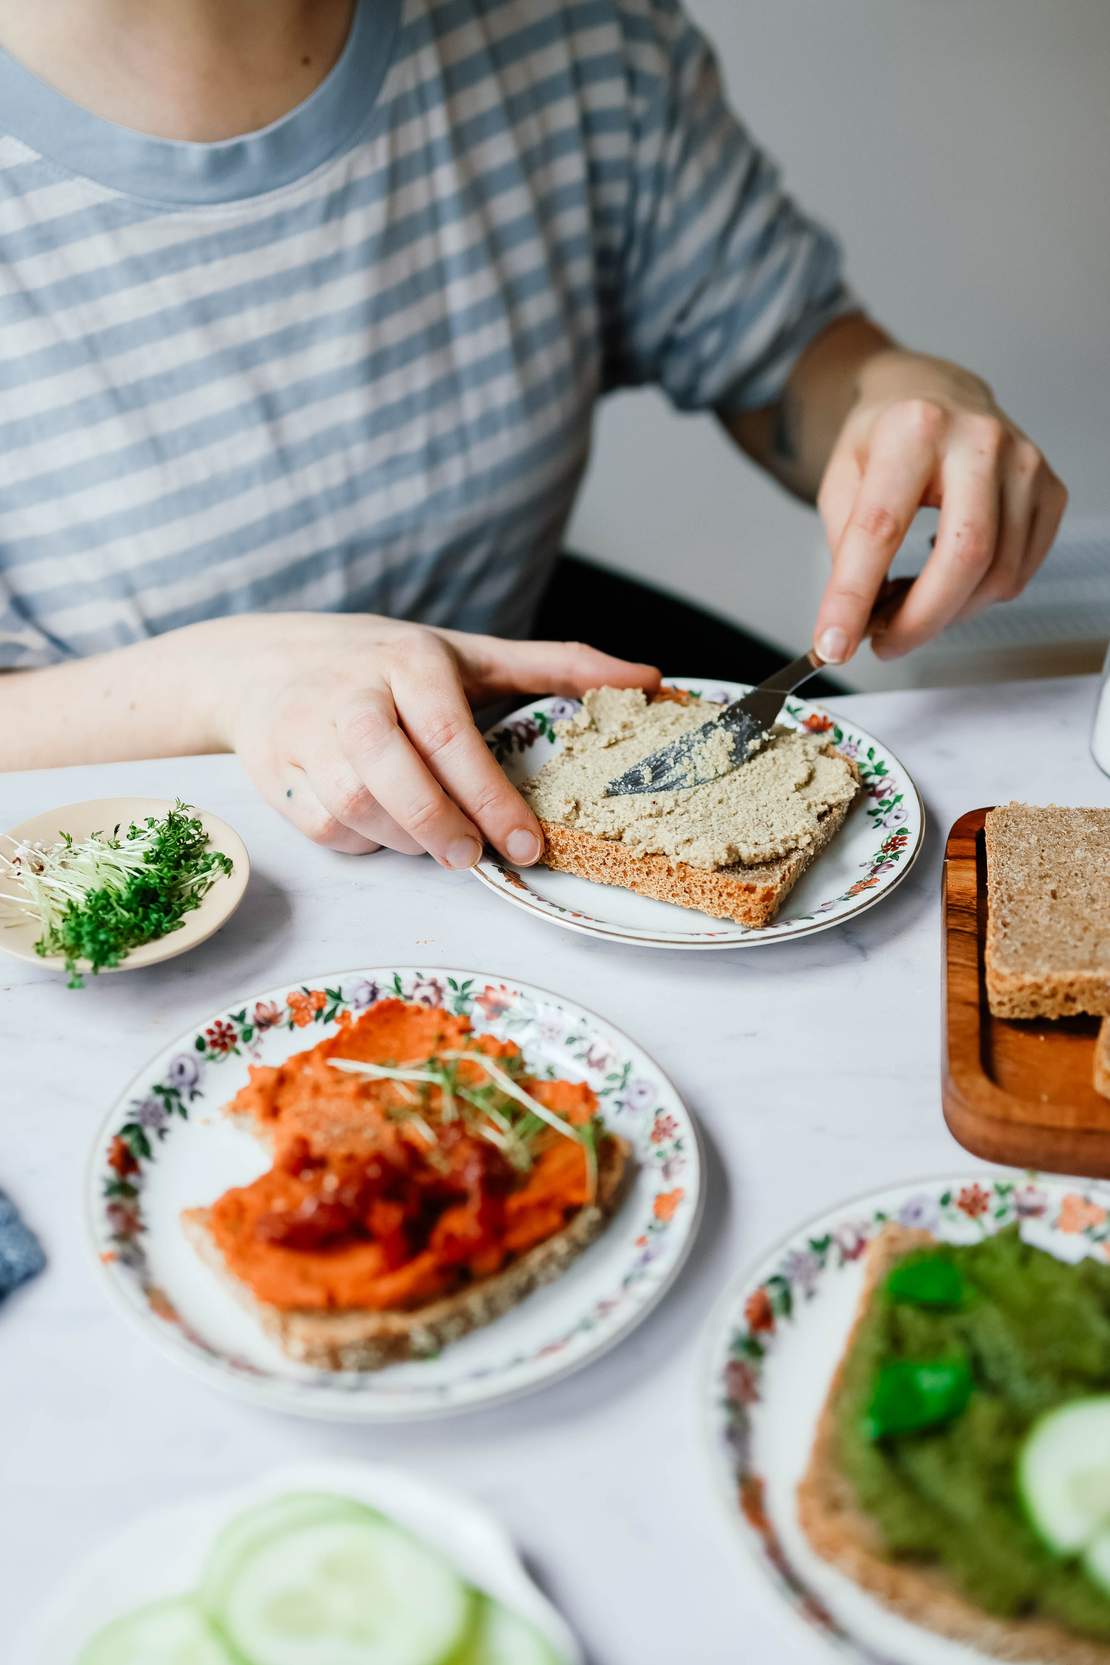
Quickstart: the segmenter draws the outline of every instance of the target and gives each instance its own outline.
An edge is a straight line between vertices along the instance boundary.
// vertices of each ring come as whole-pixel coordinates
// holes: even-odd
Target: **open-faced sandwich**
[[[770,921],[792,887],[839,830],[860,788],[856,766],[831,745],[826,735],[780,727],[743,766],[704,784],[667,791],[606,797],[607,783],[653,752],[704,724],[713,711],[677,690],[665,688],[651,701],[639,690],[602,688],[586,693],[580,712],[556,725],[563,747],[521,789],[542,824],[547,866],[743,924],[761,927]]]
[[[469,1020],[418,1004],[387,998],[278,1067],[258,1066],[227,1109],[273,1151],[273,1165],[253,1183],[227,1191],[209,1207],[186,1211],[184,1225],[200,1252],[229,1278],[238,1294],[291,1357],[321,1368],[366,1370],[430,1353],[501,1314],[562,1271],[599,1233],[619,1200],[631,1163],[628,1145],[603,1127],[595,1095],[586,1083],[534,1077],[515,1044],[472,1032]]]
[[[922,1231],[889,1225],[870,1247],[862,1305],[820,1421],[808,1469],[799,1488],[800,1523],[816,1552],[906,1619],[999,1658],[1051,1665],[1107,1665],[1110,1660],[1110,1265],[1090,1259],[1071,1265],[1026,1243],[1015,1227],[966,1247],[943,1246]]]

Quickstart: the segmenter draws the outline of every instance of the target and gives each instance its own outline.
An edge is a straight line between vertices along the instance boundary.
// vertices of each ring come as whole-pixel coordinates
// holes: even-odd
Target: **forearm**
[[[810,344],[796,364],[779,403],[753,411],[721,413],[721,421],[739,447],[790,491],[807,501],[814,502],[826,465],[845,420],[860,396],[863,372],[892,350],[898,352],[890,337],[862,314],[854,314],[835,321]]]
[[[229,670],[241,653],[244,620],[228,619],[193,625],[119,650],[47,668],[0,673],[0,769],[27,769],[217,751],[227,749],[222,713]]]

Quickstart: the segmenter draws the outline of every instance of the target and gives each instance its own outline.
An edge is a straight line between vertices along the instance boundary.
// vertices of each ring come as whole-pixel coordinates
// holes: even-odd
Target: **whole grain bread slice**
[[[787,895],[842,826],[850,806],[832,808],[821,818],[813,844],[772,861],[749,866],[739,865],[722,869],[704,869],[660,855],[638,854],[616,841],[546,820],[541,821],[546,846],[541,861],[551,869],[568,872],[595,882],[626,888],[649,897],[753,927],[768,925]]]
[[[985,824],[988,906],[985,958],[987,992],[991,1013],[1002,1018],[1056,1018],[1081,1013],[1110,1016],[1110,809],[1039,807],[1013,803],[988,811]]]
[[[718,869],[699,868],[660,854],[637,854],[616,841],[540,818],[545,844],[540,863],[553,870],[567,872],[597,883],[608,884],[743,925],[760,927],[769,923],[790,891],[843,825],[851,804],[830,809],[820,818],[813,843],[779,858],[762,863]],[[692,697],[684,691],[664,684],[652,699],[688,705]],[[859,770],[853,760],[843,759],[858,779]],[[826,752],[840,756],[830,744]]]
[[[499,1273],[477,1281],[448,1296],[411,1311],[374,1311],[363,1309],[337,1311],[284,1310],[258,1300],[248,1286],[230,1273],[210,1228],[210,1211],[204,1207],[187,1210],[181,1215],[187,1236],[204,1260],[223,1275],[234,1293],[290,1358],[317,1368],[334,1371],[369,1371],[412,1359],[431,1356],[471,1331],[494,1321],[538,1288],[556,1279],[599,1234],[618,1207],[633,1166],[629,1145],[617,1136],[608,1135],[599,1147],[597,1201],[579,1210],[564,1229],[515,1259]]]
[[[1093,1078],[1096,1091],[1110,1099],[1110,1017],[1106,1017],[1100,1026],[1096,1042]]]
[[[837,1461],[837,1409],[849,1354],[873,1297],[893,1264],[910,1252],[934,1241],[928,1232],[888,1224],[868,1249],[863,1292],[855,1321],[820,1418],[810,1460],[797,1492],[799,1522],[817,1554],[906,1620],[999,1659],[1036,1665],[1110,1665],[1110,1646],[1040,1618],[1002,1619],[984,1611],[966,1598],[943,1569],[888,1557],[877,1526],[859,1507],[852,1486]]]

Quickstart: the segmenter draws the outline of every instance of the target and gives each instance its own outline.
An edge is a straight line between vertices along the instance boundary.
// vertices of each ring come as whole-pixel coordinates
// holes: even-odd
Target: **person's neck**
[[[311,94],[338,60],[349,30],[356,0],[35,0],[0,0],[0,47],[63,94],[105,119],[163,138],[209,143],[254,131],[280,118]]]

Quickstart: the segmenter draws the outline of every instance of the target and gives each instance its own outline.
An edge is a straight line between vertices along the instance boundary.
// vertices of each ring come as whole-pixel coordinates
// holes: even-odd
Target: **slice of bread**
[[[599,1146],[597,1202],[580,1210],[562,1230],[509,1263],[503,1270],[413,1311],[345,1310],[341,1311],[283,1310],[258,1300],[248,1286],[230,1274],[210,1229],[208,1208],[187,1209],[182,1216],[186,1233],[204,1260],[223,1274],[236,1295],[290,1358],[317,1368],[334,1371],[370,1371],[407,1360],[432,1356],[450,1343],[500,1317],[536,1289],[558,1277],[599,1234],[620,1203],[633,1164],[628,1144],[611,1134]]]
[[[540,817],[545,843],[542,865],[596,882],[628,889],[649,897],[751,927],[763,927],[772,920],[786,896],[843,825],[851,804],[830,809],[820,818],[814,843],[776,859],[751,865],[738,864],[722,869],[699,868],[660,854],[642,854],[628,849],[620,842]],[[692,698],[686,691],[663,685],[652,700],[688,705]],[[841,757],[858,779],[858,767],[829,744],[827,754]]]
[[[1013,803],[989,811],[985,821],[988,909],[985,956],[987,992],[991,1013],[1002,1018],[1056,1018],[1081,1013],[1110,1016],[1110,810],[1030,806]]]
[[[1093,1078],[1096,1091],[1105,1097],[1110,1098],[1110,1017],[1106,1017],[1100,1026],[1096,1044]]]
[[[858,1507],[852,1486],[838,1467],[836,1435],[838,1398],[852,1346],[874,1295],[894,1263],[910,1252],[934,1241],[927,1232],[888,1224],[869,1248],[865,1269],[865,1283],[858,1314],[820,1419],[808,1467],[798,1488],[799,1523],[816,1553],[906,1620],[999,1659],[1041,1665],[1110,1665],[1110,1646],[1040,1618],[1002,1619],[983,1610],[965,1597],[942,1568],[889,1558],[876,1525]]]
[[[643,855],[625,848],[620,842],[547,821],[540,821],[546,843],[542,863],[554,870],[568,872],[592,881],[626,888],[649,897],[749,926],[760,927],[770,923],[789,892],[842,826],[850,806],[839,806],[822,816],[814,843],[775,860],[750,866],[739,865],[722,869],[703,869],[659,855]]]

